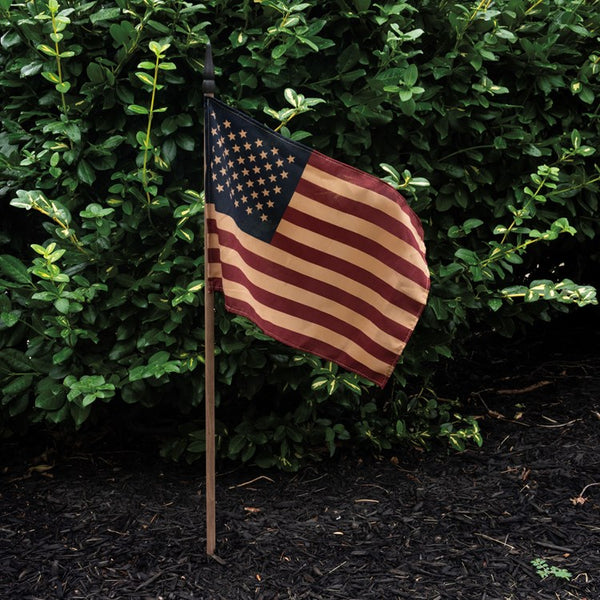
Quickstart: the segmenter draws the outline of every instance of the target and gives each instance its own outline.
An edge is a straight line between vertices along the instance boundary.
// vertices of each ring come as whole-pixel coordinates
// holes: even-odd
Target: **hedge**
[[[462,414],[459,402],[439,400],[432,377],[476,335],[491,331],[510,336],[527,326],[573,307],[596,303],[595,290],[584,279],[598,270],[598,170],[595,150],[599,142],[599,3],[570,0],[480,0],[459,4],[433,0],[399,2],[280,0],[183,2],[174,0],[38,1],[23,3],[0,0],[0,87],[3,96],[0,131],[0,375],[2,427],[6,433],[39,422],[78,427],[116,416],[124,402],[168,417],[180,427],[162,447],[163,455],[193,459],[203,454],[203,405],[202,100],[201,82],[205,44],[210,37],[214,51],[220,98],[324,153],[378,175],[403,192],[424,223],[433,288],[426,311],[388,386],[382,391],[331,364],[276,343],[244,319],[227,314],[217,301],[217,432],[220,456],[288,469],[349,443],[381,450],[406,442],[423,445],[438,437],[460,451],[469,442],[482,443],[476,420]]]

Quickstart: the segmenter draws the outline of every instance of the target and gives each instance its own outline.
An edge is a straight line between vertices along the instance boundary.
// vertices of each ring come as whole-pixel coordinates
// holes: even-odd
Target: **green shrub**
[[[98,403],[117,402],[166,408],[184,422],[178,435],[162,449],[166,456],[196,458],[205,447],[199,408],[203,398],[202,115],[201,74],[205,43],[211,35],[221,98],[330,155],[385,178],[404,193],[424,222],[433,285],[428,307],[386,390],[379,391],[357,376],[273,342],[246,320],[227,314],[217,301],[217,435],[222,456],[292,469],[308,457],[334,452],[340,444],[355,443],[381,450],[403,441],[424,445],[437,436],[459,450],[468,441],[481,442],[476,422],[460,415],[460,406],[438,399],[429,384],[440,363],[460,353],[463,342],[479,331],[496,331],[505,335],[574,304],[596,303],[594,289],[574,282],[599,259],[597,253],[581,258],[576,249],[598,234],[598,169],[594,161],[600,131],[596,113],[600,64],[598,2],[502,0],[449,5],[444,2],[227,1],[119,0],[115,2],[36,0],[24,4],[0,0],[0,86],[3,96],[0,131],[0,291],[0,355],[1,419],[5,426],[40,421],[81,425],[96,415]]]

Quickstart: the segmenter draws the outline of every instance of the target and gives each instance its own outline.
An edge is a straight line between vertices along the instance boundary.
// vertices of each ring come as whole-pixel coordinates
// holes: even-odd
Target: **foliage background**
[[[194,459],[203,451],[202,192],[202,73],[205,42],[212,40],[221,98],[327,154],[383,177],[403,191],[424,223],[433,286],[428,307],[387,388],[381,393],[362,379],[269,340],[247,322],[217,307],[218,439],[221,456],[289,469],[349,442],[381,450],[403,441],[427,445],[431,437],[445,438],[454,449],[481,440],[475,420],[463,416],[457,402],[438,399],[432,377],[474,337],[491,330],[509,336],[538,319],[547,320],[570,305],[595,303],[594,290],[581,283],[598,283],[598,172],[595,149],[599,141],[600,2],[568,0],[482,0],[461,4],[430,0],[417,2],[228,0],[199,3],[170,0],[0,2],[0,87],[3,96],[0,131],[0,352],[1,422],[5,435],[37,422],[80,426],[117,419],[123,405],[140,408],[127,413],[142,423],[149,414],[174,434],[161,448],[164,455]]]

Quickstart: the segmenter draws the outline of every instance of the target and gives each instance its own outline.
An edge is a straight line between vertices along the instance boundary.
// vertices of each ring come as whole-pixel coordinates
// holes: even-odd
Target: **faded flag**
[[[428,297],[429,281],[421,223],[400,194],[379,179],[286,138],[215,99],[207,97],[205,111],[208,248],[207,280],[212,289],[223,291],[227,310],[249,318],[269,336],[290,346],[331,361],[384,387],[418,320]]]

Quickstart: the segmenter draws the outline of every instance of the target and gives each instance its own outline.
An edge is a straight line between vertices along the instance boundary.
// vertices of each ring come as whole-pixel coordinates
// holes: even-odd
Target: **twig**
[[[538,541],[534,541],[535,544],[539,546],[558,551],[567,553],[572,554],[576,551],[573,549],[556,545],[548,542]]]
[[[147,579],[136,588],[135,591],[136,592],[140,591],[143,588],[151,584],[152,583],[164,574],[164,571],[160,571],[155,574]]]
[[[484,534],[478,533],[477,532],[474,534],[482,538],[502,545],[510,549],[511,550],[517,550],[517,548],[516,547],[509,544],[500,540],[493,538]]]
[[[586,485],[581,492],[580,491],[579,497],[583,497],[583,495],[588,488],[593,486],[597,486],[600,485],[600,483],[591,483],[587,485]]]
[[[548,428],[558,428],[570,426],[577,422],[581,420],[582,419],[575,419],[565,423],[559,423],[553,422],[556,424],[548,425],[544,425],[540,424],[539,426],[541,427]],[[553,421],[553,420],[545,416],[541,416],[546,420]]]
[[[262,479],[264,479],[274,484],[274,480],[264,475],[261,475],[249,481],[240,484],[234,485],[229,487],[229,489],[233,489],[243,487],[251,484]]]
[[[119,531],[109,528],[107,528],[107,531],[123,537],[129,536],[131,534],[128,532],[123,532]]]
[[[508,395],[515,395],[524,394],[535,390],[553,383],[550,381],[544,380],[537,383],[528,386],[523,388],[513,389],[508,389],[494,390],[497,394]]]
[[[341,567],[345,565],[348,561],[343,561],[343,562],[329,571],[328,571],[327,575],[331,574],[332,573]]]

